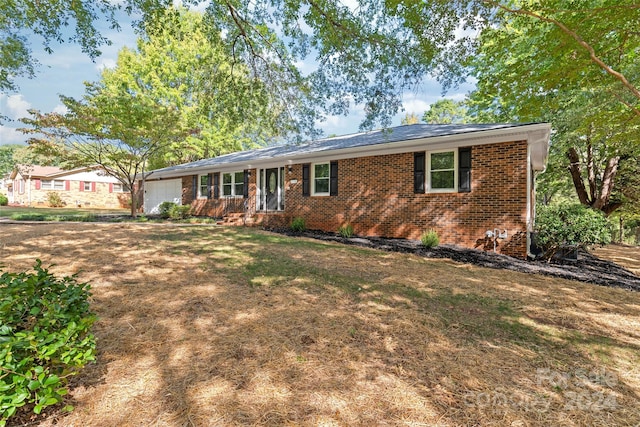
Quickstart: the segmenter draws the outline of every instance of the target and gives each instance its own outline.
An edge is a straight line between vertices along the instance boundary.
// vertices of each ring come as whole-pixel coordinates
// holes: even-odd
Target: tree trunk
[[[597,196],[597,188],[595,166],[595,162],[593,156],[593,149],[590,137],[587,137],[587,176],[589,188],[589,194],[592,201],[596,200]]]
[[[578,197],[581,204],[601,211],[607,216],[623,205],[618,202],[610,203],[609,200],[613,190],[620,160],[620,156],[613,157],[608,159],[599,188],[595,173],[596,167],[591,147],[589,145],[587,156],[588,159],[587,170],[589,185],[589,193],[583,180],[580,157],[577,151],[574,147],[569,148],[566,154],[570,162],[568,169],[571,174],[575,189]]]
[[[136,192],[135,185],[131,185],[130,187],[131,203],[131,217],[135,219],[137,216],[137,196]]]
[[[609,204],[609,200],[613,190],[616,175],[620,159],[621,157],[617,156],[609,159],[603,175],[601,186],[598,197],[593,202],[592,207],[595,209],[601,210],[608,215],[620,206],[619,204]],[[616,205],[615,208],[612,207]]]
[[[587,206],[591,205],[583,180],[581,172],[580,161],[579,155],[574,147],[570,147],[566,154],[570,162],[568,168],[571,174],[572,178],[580,203]]]
[[[619,243],[622,244],[623,242],[623,235],[624,225],[624,221],[622,216],[620,216],[619,219]]]

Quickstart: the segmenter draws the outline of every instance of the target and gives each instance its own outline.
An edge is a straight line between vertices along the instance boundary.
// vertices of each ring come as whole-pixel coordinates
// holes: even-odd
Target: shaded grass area
[[[86,208],[65,208],[37,207],[5,206],[0,206],[0,217],[7,217],[22,216],[26,217],[31,216],[88,216],[109,215],[125,215],[129,214],[129,209],[108,209]]]
[[[14,220],[27,221],[52,221],[56,222],[65,221],[91,222],[95,221],[95,215],[90,213],[88,214],[71,214],[67,215],[55,214],[26,213],[15,213],[17,214],[12,214],[10,218]]]
[[[93,308],[100,318],[96,326],[99,360],[75,380],[71,402],[77,410],[57,420],[60,425],[431,425],[637,425],[640,421],[640,293],[545,277],[354,247],[239,228],[146,226],[134,224],[66,224],[64,230],[54,224],[0,225],[0,239],[8,269],[27,269],[38,256],[60,274],[79,273],[79,279],[93,283]],[[39,425],[54,425],[54,415]]]
[[[6,207],[0,207],[0,218],[9,218],[16,221],[66,222],[135,222],[142,223],[149,222],[156,223],[167,222],[187,224],[208,224],[215,223],[217,219],[205,217],[192,217],[176,220],[163,219],[157,216],[147,216],[141,213],[134,219],[130,215],[130,209],[107,209],[85,208],[60,208],[38,207],[23,207],[10,206]]]

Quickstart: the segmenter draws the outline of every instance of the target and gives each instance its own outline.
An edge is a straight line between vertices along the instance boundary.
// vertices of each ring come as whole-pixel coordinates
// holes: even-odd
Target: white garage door
[[[182,179],[172,179],[170,180],[149,181],[145,182],[144,207],[144,214],[159,214],[159,207],[162,202],[169,201],[181,205],[182,197]]]

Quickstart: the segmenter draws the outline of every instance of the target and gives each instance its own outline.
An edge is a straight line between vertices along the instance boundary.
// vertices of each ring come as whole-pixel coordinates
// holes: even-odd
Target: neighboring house
[[[99,166],[78,168],[71,170],[63,170],[57,167],[30,165],[16,165],[10,176],[11,184],[8,195],[9,203],[27,206],[47,206],[50,191],[58,193],[64,204],[69,207],[112,208],[126,207],[130,201],[128,192],[117,179],[108,175]]]
[[[548,154],[550,124],[427,125],[423,124],[402,126],[390,129],[324,139],[301,145],[271,147],[235,153],[157,170],[149,173],[145,185],[145,213],[155,213],[160,202],[168,200],[191,205],[193,214],[220,217],[243,211],[247,221],[268,226],[288,226],[295,217],[303,217],[309,229],[335,231],[349,222],[359,235],[419,239],[423,232],[434,228],[443,243],[492,250],[496,247],[498,252],[522,258],[528,255],[535,208],[534,182],[536,173],[544,171]]]

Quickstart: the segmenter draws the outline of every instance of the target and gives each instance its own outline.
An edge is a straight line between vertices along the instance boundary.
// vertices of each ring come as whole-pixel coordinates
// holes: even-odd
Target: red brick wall
[[[523,141],[472,147],[472,187],[469,193],[437,193],[417,194],[413,193],[413,153],[408,153],[338,160],[338,196],[302,196],[302,164],[293,165],[291,173],[285,173],[285,212],[259,216],[258,221],[268,217],[268,226],[288,226],[294,217],[304,217],[308,229],[335,231],[343,224],[350,223],[358,235],[419,239],[423,231],[436,229],[441,243],[493,250],[493,240],[485,238],[485,231],[497,229],[508,231],[508,238],[498,240],[498,252],[522,258],[526,257],[527,143]],[[193,199],[193,176],[183,177],[183,204],[191,204],[193,214],[219,217],[223,215],[223,199]],[[256,193],[256,170],[251,170],[249,196],[254,197]]]
[[[217,218],[221,218],[225,212],[225,203],[231,203],[220,197],[216,199],[212,197],[211,199],[203,198],[193,198],[194,193],[193,184],[194,179],[193,176],[182,177],[182,201],[183,205],[191,204],[191,214],[199,216],[208,216]],[[253,201],[256,193],[256,170],[250,170],[249,183],[249,194]],[[243,203],[244,199],[238,198],[233,202],[237,206]],[[222,194],[222,176],[220,176],[219,193]]]
[[[340,160],[338,171],[338,196],[302,197],[302,165],[294,165],[292,174],[287,174],[287,180],[298,179],[298,183],[290,185],[286,195],[286,210],[283,221],[287,221],[296,216],[304,217],[308,228],[335,232],[343,224],[349,222],[360,235],[419,239],[423,232],[432,228],[438,232],[441,243],[456,244],[467,247],[483,248],[493,250],[493,241],[485,238],[485,231],[497,228],[508,231],[508,239],[498,240],[498,250],[503,253],[519,257],[526,257],[527,142],[519,142],[477,146],[472,147],[472,188],[470,193],[439,193],[413,194],[413,153],[409,153]]]

